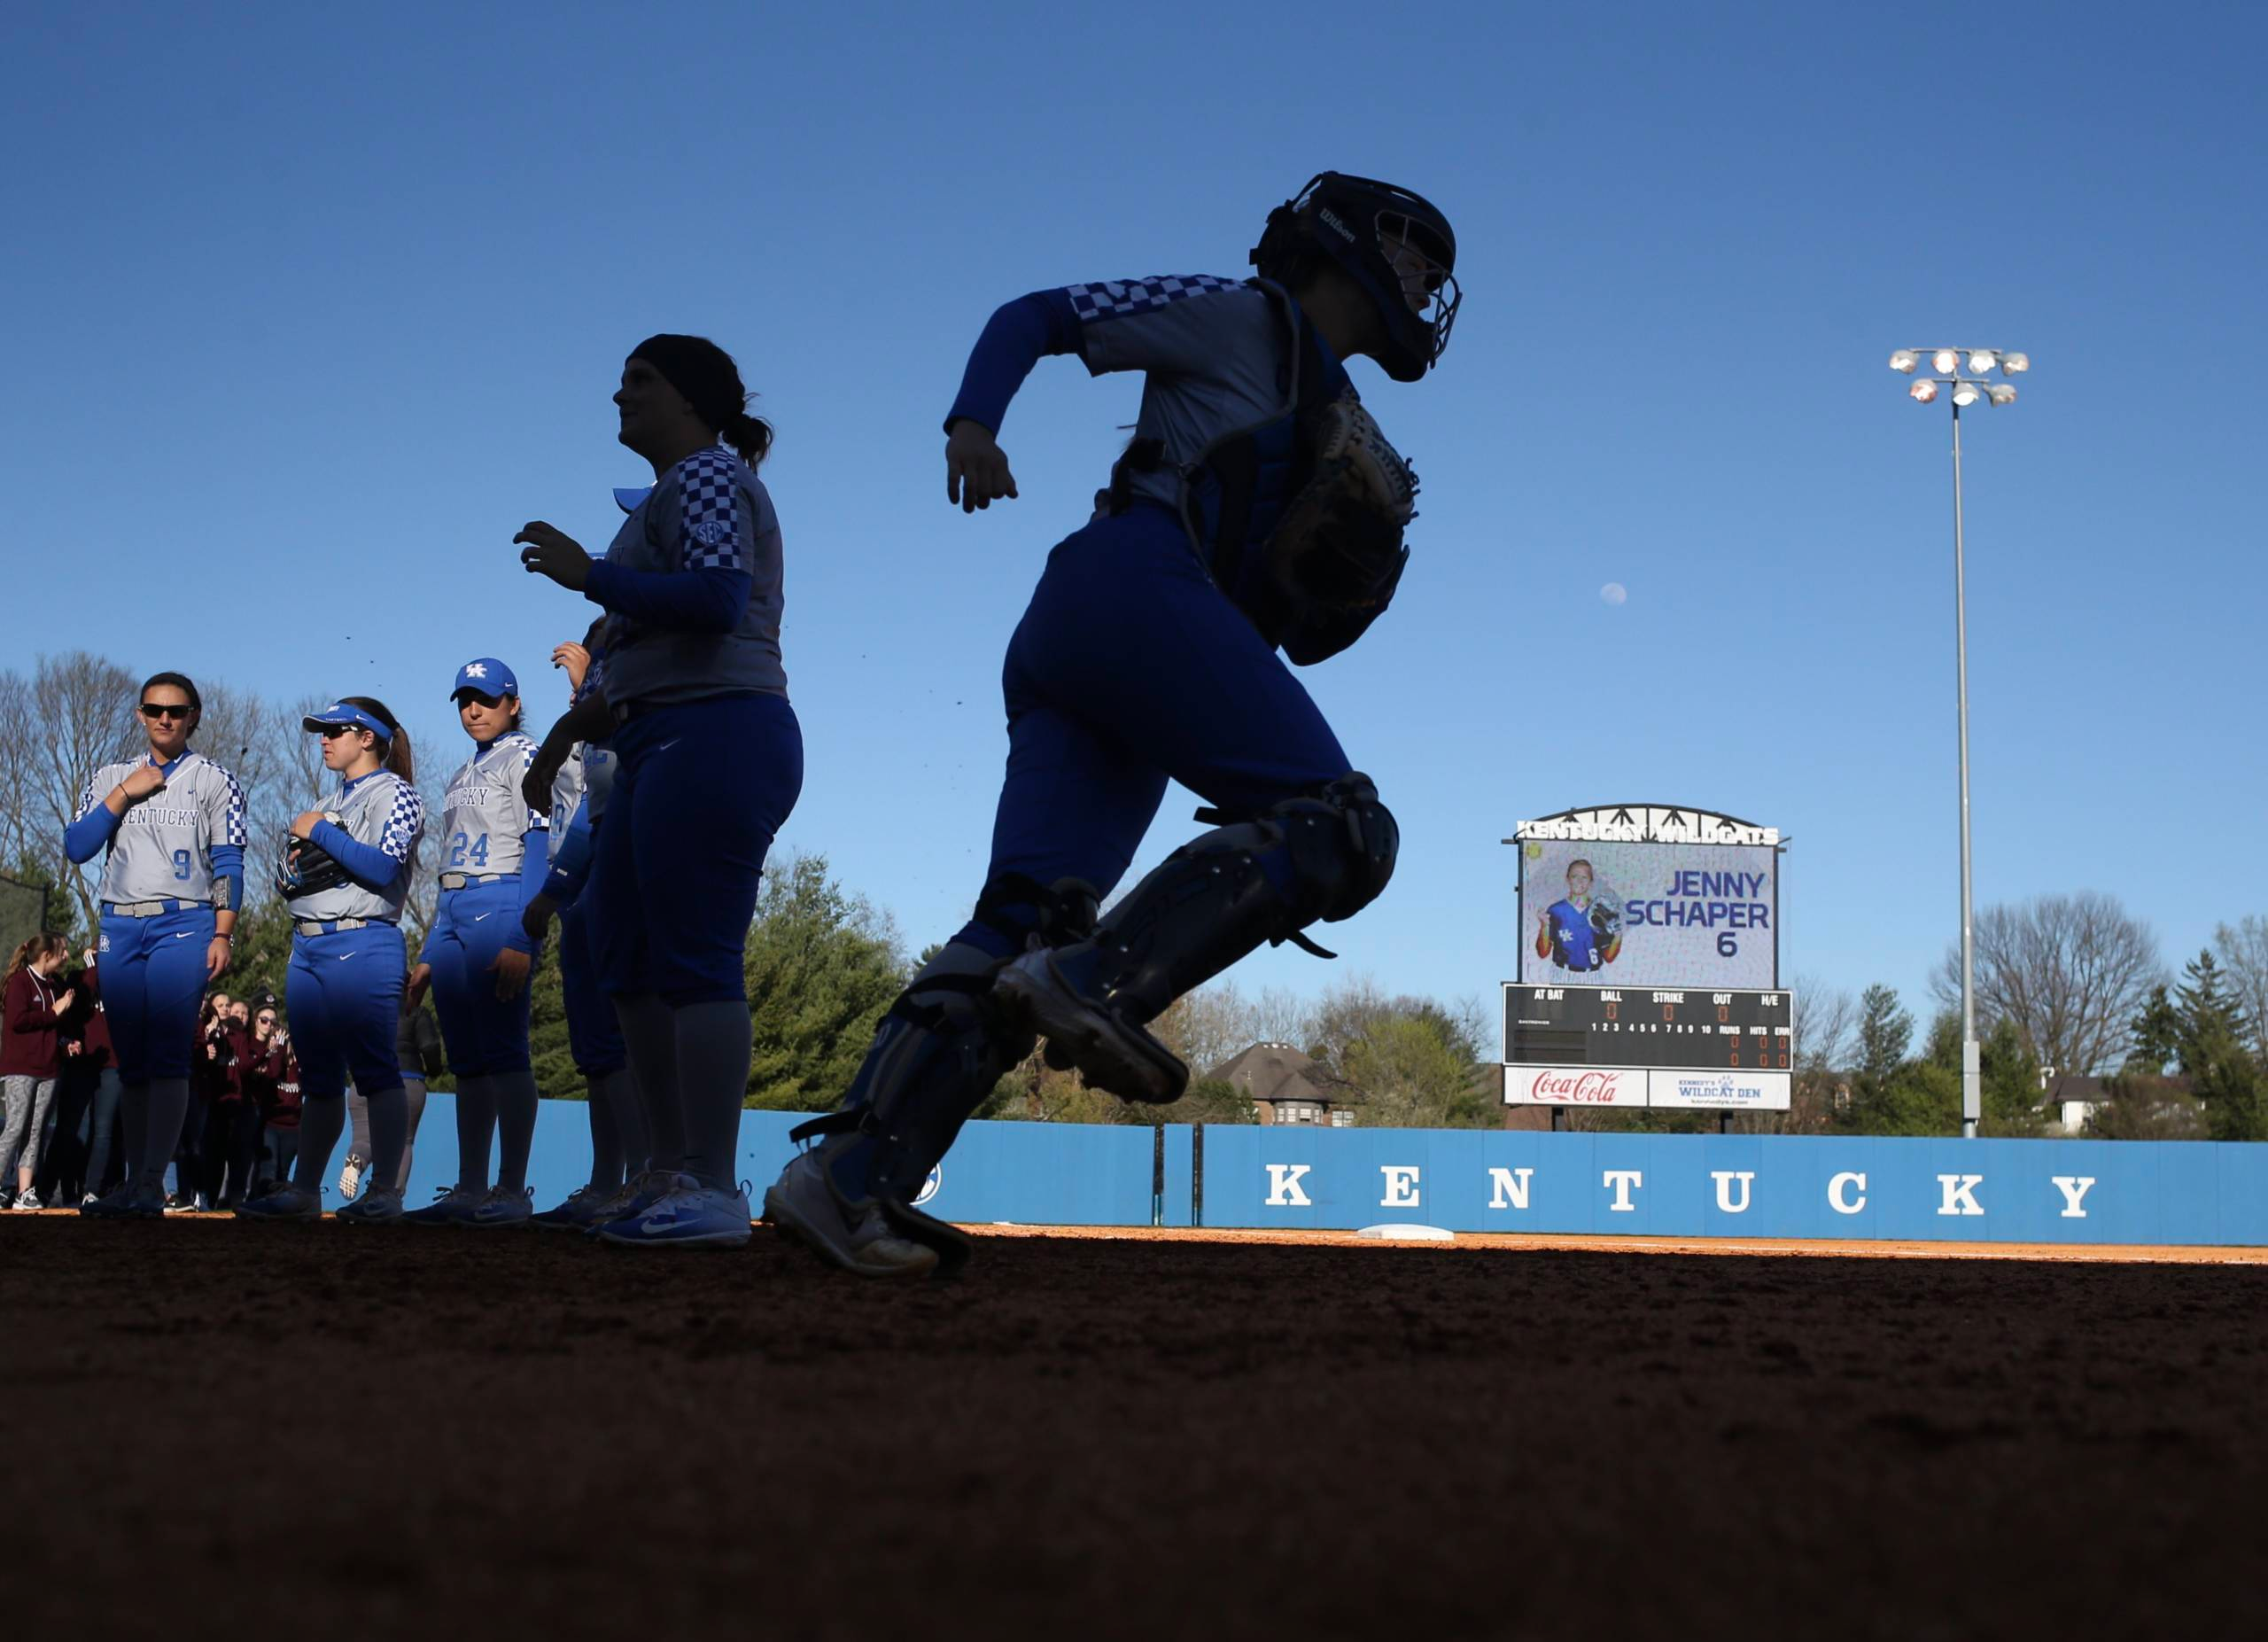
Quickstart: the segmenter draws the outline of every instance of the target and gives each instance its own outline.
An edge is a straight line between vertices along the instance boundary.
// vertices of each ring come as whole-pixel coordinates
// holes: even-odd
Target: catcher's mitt
[[[1308,480],[1291,500],[1267,545],[1270,570],[1293,604],[1293,616],[1282,643],[1290,660],[1301,666],[1325,658],[1354,642],[1390,602],[1410,554],[1402,542],[1404,528],[1415,516],[1416,475],[1386,440],[1355,394],[1351,391],[1312,410],[1301,437],[1309,455]]]
[[[286,836],[275,875],[275,888],[286,900],[316,894],[350,881],[345,868],[315,842]],[[339,816],[327,813],[324,818],[338,823]]]

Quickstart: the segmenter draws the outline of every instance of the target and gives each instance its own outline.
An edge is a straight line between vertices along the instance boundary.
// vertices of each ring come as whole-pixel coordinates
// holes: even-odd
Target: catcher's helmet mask
[[[1419,379],[1444,352],[1462,295],[1454,276],[1455,235],[1445,215],[1420,196],[1388,183],[1333,172],[1316,175],[1292,199],[1270,212],[1261,242],[1249,255],[1264,277],[1272,277],[1300,249],[1319,248],[1355,278],[1376,305],[1387,331],[1387,346],[1379,362],[1392,378],[1408,383]],[[1414,252],[1426,264],[1421,278],[1428,299],[1423,313],[1412,309],[1405,293],[1404,275],[1386,251],[1389,242]],[[1359,229],[1366,221],[1371,230],[1366,238]]]

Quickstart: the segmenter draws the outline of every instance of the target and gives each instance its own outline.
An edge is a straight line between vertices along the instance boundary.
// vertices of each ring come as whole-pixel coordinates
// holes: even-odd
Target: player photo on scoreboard
[[[1522,843],[1520,977],[1521,984],[1769,989],[1777,984],[1776,852],[1769,846],[1554,841]]]

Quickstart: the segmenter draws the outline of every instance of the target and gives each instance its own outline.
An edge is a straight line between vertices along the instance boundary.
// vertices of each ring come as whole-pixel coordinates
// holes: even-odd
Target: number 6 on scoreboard
[[[1719,933],[1716,944],[1717,953],[1721,957],[1730,958],[1737,955],[1737,943],[1736,936],[1730,930]]]

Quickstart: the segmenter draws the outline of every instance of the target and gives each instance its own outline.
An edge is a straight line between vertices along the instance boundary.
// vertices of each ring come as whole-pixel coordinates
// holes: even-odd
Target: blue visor
[[[326,727],[345,727],[369,729],[381,741],[390,743],[393,733],[381,721],[366,711],[344,702],[336,702],[317,713],[303,718],[303,728],[309,732],[317,732]]]
[[[653,486],[639,487],[615,487],[612,494],[620,510],[626,515],[633,513],[652,493]]]

